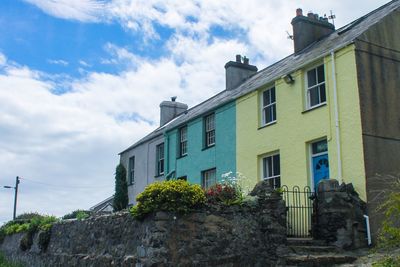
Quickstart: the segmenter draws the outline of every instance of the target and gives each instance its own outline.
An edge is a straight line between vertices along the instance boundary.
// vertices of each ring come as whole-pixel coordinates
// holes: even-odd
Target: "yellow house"
[[[379,225],[379,215],[376,211],[376,207],[381,201],[382,191],[390,189],[390,185],[384,182],[380,177],[400,172],[400,114],[399,110],[400,96],[400,35],[394,33],[400,32],[400,1],[395,0],[337,30],[325,19],[311,13],[304,16],[301,9],[297,10],[296,16],[292,21],[295,53],[258,72],[233,91],[237,92],[236,103],[236,169],[245,177],[242,181],[243,187],[249,191],[260,180],[268,180],[273,187],[288,186],[310,187],[312,191],[321,179],[335,178],[340,182],[352,183],[355,189],[368,204],[369,215],[372,222],[372,232],[376,232]]]
[[[281,77],[266,84],[254,91],[237,99],[237,168],[246,178],[246,186],[250,188],[261,179],[270,179],[273,186],[286,185],[290,186],[297,185],[314,187],[319,179],[330,177],[352,183],[365,200],[366,196],[365,175],[363,157],[363,151],[360,107],[359,102],[355,52],[355,44],[349,45],[304,65],[290,73],[294,82],[288,83]],[[316,83],[309,85],[312,79],[316,79]]]

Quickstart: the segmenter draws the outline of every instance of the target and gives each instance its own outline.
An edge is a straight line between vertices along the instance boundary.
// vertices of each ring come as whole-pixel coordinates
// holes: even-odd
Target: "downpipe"
[[[367,215],[363,215],[365,219],[365,221],[367,233],[368,246],[370,246],[372,242],[371,241],[370,225],[369,216]]]
[[[336,138],[337,154],[338,174],[338,181],[342,181],[343,183],[342,176],[342,163],[341,159],[340,130],[339,114],[338,109],[338,105],[337,86],[336,75],[335,56],[335,52],[331,50],[331,54],[332,74],[333,87],[334,101],[334,106],[335,122]]]

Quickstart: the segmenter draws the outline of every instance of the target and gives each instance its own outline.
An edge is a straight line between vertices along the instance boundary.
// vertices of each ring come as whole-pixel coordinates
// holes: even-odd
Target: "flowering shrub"
[[[206,194],[207,202],[211,204],[223,203],[223,204],[227,205],[242,204],[243,196],[241,188],[238,182],[238,178],[232,176],[232,172],[229,172],[222,175],[221,183],[218,183],[206,190]]]
[[[169,181],[158,182],[148,185],[142,193],[137,196],[137,205],[130,208],[130,212],[134,217],[139,219],[144,217],[147,214],[156,211],[171,211],[184,213],[204,204],[206,200],[204,192],[199,185],[192,185],[183,180],[171,180]]]

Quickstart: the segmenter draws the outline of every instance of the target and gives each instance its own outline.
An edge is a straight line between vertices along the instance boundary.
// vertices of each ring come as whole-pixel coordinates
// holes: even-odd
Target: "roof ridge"
[[[185,111],[166,127],[158,128],[122,152],[120,154],[144,142],[153,134],[158,130],[164,129],[168,131],[177,127],[208,112],[237,99],[242,96],[252,92],[267,84],[271,83],[286,74],[291,73],[324,56],[330,51],[334,51],[342,48],[350,44],[371,27],[380,21],[380,20],[399,8],[399,4],[400,0],[393,0],[346,24],[320,40],[311,44],[299,52],[291,54],[283,58],[260,70],[248,78],[236,87],[231,90],[223,90]],[[374,15],[384,9],[388,7],[388,12],[387,13]],[[362,27],[355,30],[353,28],[363,22]],[[204,105],[204,110],[198,109]],[[212,102],[207,106],[204,104],[210,102]],[[396,8],[389,8],[392,5]]]

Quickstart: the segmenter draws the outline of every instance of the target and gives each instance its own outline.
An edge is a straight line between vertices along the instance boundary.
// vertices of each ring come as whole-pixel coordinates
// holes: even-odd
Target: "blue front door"
[[[314,187],[317,188],[319,182],[323,179],[329,179],[329,167],[328,154],[322,154],[324,155],[314,156],[312,157],[313,175]]]

